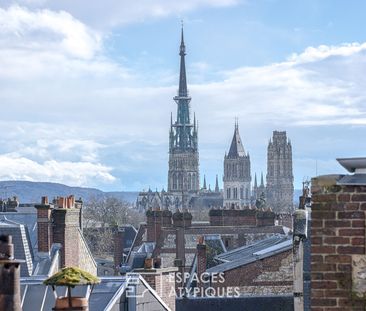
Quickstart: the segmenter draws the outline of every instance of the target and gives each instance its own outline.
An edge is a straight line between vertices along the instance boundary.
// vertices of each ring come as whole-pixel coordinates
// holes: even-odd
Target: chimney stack
[[[123,228],[116,227],[115,229],[114,236],[114,259],[115,275],[119,275],[121,262],[122,263],[123,263],[124,241],[124,233],[125,229]]]
[[[12,236],[1,235],[0,238],[0,310],[15,311],[21,311],[20,288],[20,265],[21,261],[14,260],[14,246],[12,243]]]
[[[207,260],[206,245],[204,241],[204,236],[200,236],[198,241],[197,248],[197,275],[198,279],[197,286],[201,289],[200,293],[203,293],[205,284],[206,283],[202,282],[203,279],[203,275],[206,270],[207,264]]]
[[[59,197],[56,201],[58,207],[53,209],[53,243],[59,243],[62,245],[61,260],[61,266],[79,266],[80,245],[79,230],[81,230],[80,225],[80,217],[82,206],[75,201],[74,196],[67,197]]]
[[[35,207],[37,210],[37,224],[38,246],[38,252],[43,253],[49,254],[53,242],[52,225],[52,215],[53,205],[49,204],[48,197],[44,196],[41,201],[41,204],[35,205]]]

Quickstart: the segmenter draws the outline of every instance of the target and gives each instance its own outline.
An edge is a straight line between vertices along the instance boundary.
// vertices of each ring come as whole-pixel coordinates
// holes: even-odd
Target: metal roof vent
[[[346,175],[341,178],[337,183],[339,185],[366,185],[366,157],[358,158],[338,158],[337,160],[345,169],[351,173],[355,173],[352,175]]]

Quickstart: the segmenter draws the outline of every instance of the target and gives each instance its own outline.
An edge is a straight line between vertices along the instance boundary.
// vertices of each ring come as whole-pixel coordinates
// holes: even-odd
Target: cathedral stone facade
[[[267,180],[266,188],[267,204],[273,208],[277,212],[281,211],[292,210],[293,206],[293,197],[294,189],[293,184],[294,176],[293,178],[292,157],[292,148],[291,143],[287,138],[285,131],[273,131],[273,137],[269,143],[267,151],[267,171],[266,182]]]
[[[251,180],[250,159],[249,152],[247,155],[245,152],[239,132],[238,124],[236,123],[233,137],[228,154],[225,155],[224,160],[224,175],[223,179],[224,183],[224,206],[227,208],[233,208],[249,206],[251,201]]]

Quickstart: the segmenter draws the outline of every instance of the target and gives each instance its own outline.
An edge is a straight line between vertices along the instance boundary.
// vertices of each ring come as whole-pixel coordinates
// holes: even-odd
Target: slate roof
[[[192,227],[185,229],[186,249],[186,266],[191,268],[194,263],[194,261],[196,250],[196,244],[199,236],[218,235],[222,236],[224,235],[237,236],[242,235],[246,237],[247,244],[255,242],[253,241],[263,240],[269,236],[278,235],[284,235],[288,233],[289,229],[283,226],[245,227],[247,226],[211,226],[206,223],[192,223]],[[174,266],[175,252],[175,228],[168,228],[164,227],[162,230],[162,235],[155,248],[154,253],[159,255],[162,259],[162,267]],[[146,223],[140,225],[138,232],[126,260],[126,266],[133,267],[141,266],[144,259],[141,256],[136,255],[136,253],[141,245],[146,241]],[[130,257],[134,257],[135,263],[133,261]]]
[[[124,225],[123,227],[125,231],[124,232],[124,248],[130,249],[137,233],[137,230],[133,227],[135,226],[129,225]]]
[[[20,272],[21,276],[28,276],[32,275],[33,271],[33,260],[34,256],[32,251],[29,233],[24,225],[8,219],[5,215],[0,215],[0,235],[11,235],[13,240],[14,248],[14,257],[19,260],[24,260],[25,262],[21,263],[21,268]]]
[[[144,242],[139,248],[135,250],[130,252],[126,263],[122,265],[121,270],[122,273],[124,273],[132,270],[138,268],[143,268],[144,266],[145,260],[150,253],[150,256],[153,252],[155,247],[155,243],[153,242]]]
[[[269,257],[292,249],[292,236],[285,236],[273,236],[250,245],[241,247],[219,255],[215,257],[216,260],[224,262],[207,270],[208,273],[215,273],[222,272],[234,269],[238,267],[243,266],[261,259]]]
[[[0,217],[5,216],[8,220],[16,222],[16,223],[24,225],[27,229],[30,239],[31,244],[33,251],[37,251],[38,247],[37,236],[37,218],[36,209],[33,207],[18,207],[17,210],[19,212],[2,212],[0,213]]]

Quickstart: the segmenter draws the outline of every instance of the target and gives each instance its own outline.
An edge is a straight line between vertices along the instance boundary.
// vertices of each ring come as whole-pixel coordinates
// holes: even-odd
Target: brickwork
[[[75,209],[63,209],[57,208],[53,210],[54,223],[53,234],[54,238],[53,243],[59,243],[62,245],[61,260],[61,266],[76,266],[78,265],[79,243],[78,229],[79,227],[79,210]]]
[[[49,252],[53,243],[57,243],[61,244],[61,266],[75,266],[94,274],[97,272],[96,264],[86,244],[81,231],[81,219],[82,201],[75,201],[73,196],[67,197],[60,197],[54,200],[53,204],[49,204],[47,196],[42,198],[42,203],[35,206],[37,210],[38,242],[38,252]]]
[[[160,210],[149,210],[146,212],[147,226],[147,241],[151,242],[156,241],[160,237],[161,233],[162,227],[171,227],[172,225],[172,212],[168,210],[162,210],[158,209]]]
[[[207,263],[207,259],[206,246],[207,245],[203,244],[203,239],[202,237],[197,245],[197,270],[198,282],[197,286],[201,288],[203,288],[205,287],[205,283],[203,282],[202,277],[203,273],[206,271]]]
[[[312,179],[312,195],[311,254],[311,276],[312,282],[311,287],[311,309],[315,311],[338,310],[365,310],[366,306],[364,299],[358,299],[354,287],[356,279],[352,279],[353,262],[361,258],[365,259],[365,221],[366,199],[366,186],[341,186],[336,184],[341,175],[328,175]]]
[[[50,206],[51,205],[39,205],[35,206],[37,209],[37,228],[38,248],[38,252],[44,252],[48,253],[50,251],[52,242],[52,235],[51,218],[51,214],[52,210]]]
[[[275,215],[271,210],[264,211],[257,209],[251,209],[247,208],[245,209],[212,209],[209,211],[210,225],[213,226],[247,226],[251,227],[256,226],[273,226],[275,222]]]

